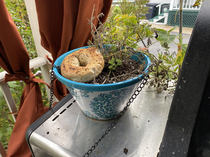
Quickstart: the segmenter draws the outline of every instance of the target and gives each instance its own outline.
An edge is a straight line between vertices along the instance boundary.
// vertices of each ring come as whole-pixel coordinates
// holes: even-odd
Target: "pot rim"
[[[71,50],[65,53],[59,57],[58,57],[54,63],[53,70],[56,77],[59,81],[67,86],[69,86],[77,89],[89,91],[107,91],[124,88],[128,86],[130,86],[139,82],[144,78],[143,74],[142,74],[137,77],[135,77],[131,79],[120,82],[107,84],[89,84],[72,81],[64,77],[59,73],[57,68],[54,66],[60,66],[64,58],[71,53],[72,53],[80,49],[82,49],[90,47],[91,46],[86,46]],[[151,64],[151,62],[148,56],[140,52],[144,57],[145,62],[146,60],[146,65],[144,69],[144,71],[147,75],[149,72],[149,67]]]

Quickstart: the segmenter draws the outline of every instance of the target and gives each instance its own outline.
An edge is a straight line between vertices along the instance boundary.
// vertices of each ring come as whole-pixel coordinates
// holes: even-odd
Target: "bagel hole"
[[[87,59],[86,55],[82,54],[78,57],[78,59],[80,66],[85,67],[88,63],[88,57]]]
[[[84,67],[88,64],[80,64],[81,67]]]
[[[85,67],[87,65],[87,61],[86,63],[82,62],[79,62],[81,67]]]

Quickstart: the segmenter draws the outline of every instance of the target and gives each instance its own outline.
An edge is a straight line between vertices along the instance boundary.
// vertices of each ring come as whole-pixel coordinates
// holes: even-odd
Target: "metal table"
[[[121,118],[113,129],[106,136],[95,149],[91,155],[93,157],[156,157],[159,151],[159,147],[162,140],[163,135],[169,111],[172,98],[172,96],[165,97],[165,93],[158,94],[154,91],[145,87],[123,116]],[[77,104],[74,100],[71,95],[68,95],[57,104],[56,106],[41,117],[29,127],[26,134],[26,138],[33,155],[37,157],[60,156],[78,157],[83,156],[100,137],[112,121],[99,121],[91,119],[84,115]]]

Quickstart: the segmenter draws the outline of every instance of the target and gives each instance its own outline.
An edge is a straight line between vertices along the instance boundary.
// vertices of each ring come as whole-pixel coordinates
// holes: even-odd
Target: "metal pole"
[[[180,7],[179,11],[180,9],[179,14],[180,12],[179,17],[179,34],[181,35],[179,39],[180,39],[180,45],[182,42],[182,37],[181,39],[182,35],[182,31],[183,19],[183,9],[182,11],[183,7],[183,0],[180,0]]]
[[[183,9],[182,11],[183,7],[183,0],[180,0],[180,3],[179,14],[180,12],[179,17],[179,40],[180,48],[179,46],[178,51],[182,51],[182,33],[183,19]],[[179,65],[179,69],[178,73],[180,73],[181,65]]]

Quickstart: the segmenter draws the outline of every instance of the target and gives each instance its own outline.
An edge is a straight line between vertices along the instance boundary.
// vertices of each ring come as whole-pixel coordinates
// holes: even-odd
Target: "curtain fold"
[[[5,82],[9,81],[20,80],[24,81],[26,85],[22,94],[15,126],[10,139],[8,148],[7,157],[27,157],[32,156],[25,139],[25,133],[28,127],[47,110],[43,107],[41,92],[38,83],[46,83],[43,81],[35,78],[33,74],[30,72],[29,63],[29,56],[27,51],[12,19],[5,6],[4,0],[0,0],[0,66],[9,73],[5,76]],[[35,0],[37,10],[39,26],[40,27],[41,43],[45,49],[49,51],[52,55],[53,59],[52,63],[62,54],[70,50],[87,45],[87,41],[91,39],[90,26],[88,21],[91,17],[93,6],[95,6],[94,17],[103,12],[105,16],[100,19],[103,23],[105,21],[111,6],[112,0],[93,0],[89,1],[85,0],[61,0],[57,1],[47,0]],[[59,100],[69,93],[68,92],[65,86],[57,80],[55,80],[54,93]],[[98,21],[96,17],[94,23],[97,25]]]

